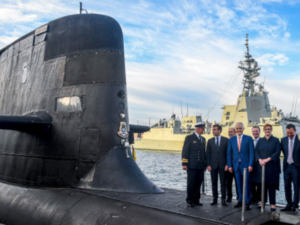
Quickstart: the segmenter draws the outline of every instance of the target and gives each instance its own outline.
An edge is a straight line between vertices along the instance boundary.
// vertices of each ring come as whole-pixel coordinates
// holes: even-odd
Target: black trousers
[[[190,204],[196,203],[199,202],[201,196],[200,192],[200,188],[203,182],[204,176],[204,170],[192,169],[188,169],[187,172],[187,195],[186,202]]]
[[[226,173],[227,182],[226,180],[227,186],[227,198],[231,200],[233,195],[232,192],[232,188],[233,178],[235,181],[235,187],[237,198],[238,200],[238,191],[236,179],[234,173],[235,172],[231,173],[228,170]]]
[[[266,204],[267,200],[267,196],[268,196],[267,194],[269,193],[269,202],[271,205],[275,205],[276,203],[276,189],[278,185],[279,184],[265,184],[264,197],[264,201]],[[258,190],[258,193],[261,199],[261,184],[262,183],[255,183],[258,184],[260,187]]]
[[[300,177],[298,175],[296,166],[293,164],[289,165],[288,163],[287,165],[284,172],[284,177],[285,195],[288,206],[298,208],[299,198],[299,183],[300,181],[296,178]],[[291,187],[293,183],[294,195],[294,201],[292,201],[292,192]]]
[[[252,191],[252,195],[251,202],[254,203],[254,204],[259,202],[260,200],[261,202],[261,183],[257,183],[253,181],[252,180],[251,187]]]
[[[218,177],[220,177],[221,190],[222,200],[225,200],[226,196],[226,176],[224,168],[223,168],[217,167],[219,168],[213,169],[211,171],[211,177],[212,187],[213,197],[215,201],[218,197]]]

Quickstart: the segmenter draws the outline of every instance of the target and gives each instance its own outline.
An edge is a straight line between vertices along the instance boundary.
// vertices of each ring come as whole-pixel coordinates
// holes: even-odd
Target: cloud
[[[257,59],[258,63],[262,66],[273,66],[277,65],[282,66],[287,64],[289,60],[290,59],[283,54],[278,53],[276,54],[265,54],[258,58]]]
[[[284,35],[285,38],[288,38],[292,35],[288,32],[285,32]]]
[[[281,3],[283,1],[281,0],[261,0],[262,3],[270,3],[277,2]]]
[[[31,22],[37,19],[37,15],[35,14],[24,14],[21,10],[10,8],[0,8],[0,25],[3,24],[13,24],[21,22],[24,23]]]

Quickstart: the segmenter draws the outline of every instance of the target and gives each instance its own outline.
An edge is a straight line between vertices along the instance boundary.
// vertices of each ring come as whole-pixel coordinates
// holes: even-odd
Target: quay
[[[187,222],[187,224],[213,224],[236,225],[283,224],[296,224],[300,225],[300,214],[294,214],[291,212],[280,212],[281,206],[277,206],[276,212],[270,212],[270,207],[267,205],[265,209],[265,213],[261,214],[261,210],[257,209],[256,206],[252,205],[251,210],[245,212],[245,221],[241,222],[241,216],[242,208],[237,209],[232,207],[237,203],[234,199],[226,208],[218,202],[218,205],[212,206],[210,204],[212,197],[205,194],[201,194],[201,202],[204,206],[196,206],[192,208],[187,207],[185,200],[187,192],[178,190],[163,188],[164,193],[160,194],[136,194],[119,192],[84,190],[81,191],[104,198],[115,200],[117,205],[124,208],[124,209],[137,206],[147,208],[149,212],[148,224],[163,224],[163,221],[160,222],[151,217],[151,211],[158,211],[167,213],[169,219],[173,217],[174,219],[172,224],[180,224],[180,222]],[[118,217],[118,215],[110,215],[113,216]],[[135,224],[133,220],[131,224]]]

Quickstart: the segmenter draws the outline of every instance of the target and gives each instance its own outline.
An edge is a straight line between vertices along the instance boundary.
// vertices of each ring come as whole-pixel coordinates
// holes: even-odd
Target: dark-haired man
[[[282,211],[292,211],[297,214],[298,210],[299,196],[299,184],[297,168],[299,159],[300,144],[296,132],[296,127],[292,124],[288,124],[286,127],[286,132],[287,136],[281,139],[281,149],[284,155],[283,167],[284,177],[285,195],[287,203],[286,207],[280,210]],[[293,201],[292,198],[292,193],[291,186],[293,183],[293,190],[294,188]]]
[[[227,161],[227,154],[228,138],[221,136],[222,128],[221,126],[216,124],[217,125],[213,125],[213,130],[212,130],[214,137],[208,140],[207,147],[207,168],[211,173],[211,177],[213,196],[213,201],[210,205],[215,205],[217,204],[218,194],[218,176],[220,176],[221,189],[222,199],[222,205],[224,206],[228,206],[225,200],[226,196],[226,176],[225,172],[228,170]]]
[[[186,136],[183,147],[182,152],[182,164],[183,170],[187,170],[187,196],[186,200],[188,207],[192,207],[195,205],[203,206],[200,202],[200,187],[203,181],[204,177],[204,172],[206,168],[206,154],[205,150],[206,142],[205,138],[200,135],[204,132],[205,124],[204,122],[200,122],[195,125],[195,131],[193,134]]]

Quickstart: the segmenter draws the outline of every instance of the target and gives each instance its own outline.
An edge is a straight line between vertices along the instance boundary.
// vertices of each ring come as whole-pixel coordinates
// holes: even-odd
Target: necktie
[[[254,146],[255,148],[258,140],[256,138],[254,141]]]
[[[290,164],[294,163],[293,162],[293,156],[292,158],[293,152],[293,146],[292,139],[289,139],[289,150],[288,148],[289,151],[288,158],[287,162]]]
[[[219,149],[219,138],[217,136],[216,140],[217,138],[216,148],[217,146],[217,152]]]
[[[240,153],[241,141],[241,136],[238,136],[239,140],[238,138],[238,149]]]

